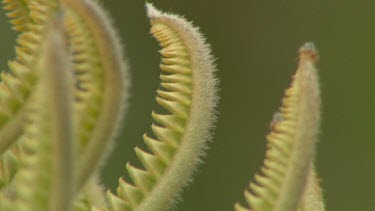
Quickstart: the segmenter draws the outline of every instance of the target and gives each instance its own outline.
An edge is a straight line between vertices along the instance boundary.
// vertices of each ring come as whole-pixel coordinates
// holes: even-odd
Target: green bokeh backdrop
[[[319,72],[321,77],[323,100],[323,122],[317,157],[317,168],[322,180],[328,211],[375,210],[375,169],[374,165],[375,137],[375,83],[375,1],[319,0],[312,1],[296,0],[285,1],[237,0],[192,0],[188,1],[174,0],[154,0],[155,5],[164,10],[182,14],[200,28],[212,45],[213,53],[217,58],[218,73],[221,83],[218,125],[204,164],[200,166],[193,183],[183,193],[183,203],[178,204],[176,211],[232,210],[233,203],[239,200],[243,201],[242,193],[248,182],[260,168],[265,151],[265,136],[268,132],[272,114],[278,109],[284,89],[288,86],[296,67],[297,49],[306,41],[314,41],[320,52]],[[125,46],[125,50],[132,72],[132,94],[130,108],[113,153],[104,169],[103,182],[112,189],[116,188],[118,177],[125,175],[125,165],[127,161],[137,164],[133,148],[138,145],[143,146],[141,137],[144,132],[150,131],[151,118],[150,113],[156,105],[154,99],[159,81],[159,73],[158,66],[160,58],[156,41],[149,34],[149,23],[145,15],[144,2],[139,0],[102,0],[103,5],[109,10]],[[1,65],[6,70],[6,61],[14,56],[14,34],[10,29],[3,12],[0,14],[0,47]]]

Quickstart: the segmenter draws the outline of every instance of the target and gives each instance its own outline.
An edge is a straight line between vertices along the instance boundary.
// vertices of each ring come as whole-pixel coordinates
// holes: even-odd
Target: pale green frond
[[[216,89],[217,82],[214,76],[215,68],[209,47],[198,29],[181,17],[174,15],[162,13],[155,9],[152,5],[148,4],[147,8],[152,27],[151,32],[158,41],[162,48],[161,53],[163,57],[160,67],[162,71],[161,76],[161,86],[157,93],[156,101],[165,111],[164,113],[152,112],[153,123],[152,128],[154,136],[144,135],[144,140],[151,152],[146,151],[136,148],[136,153],[145,169],[138,168],[128,164],[126,166],[130,176],[134,183],[133,185],[121,179],[116,195],[108,192],[108,197],[113,210],[120,211],[130,210],[151,211],[164,210],[173,204],[176,198],[183,188],[189,181],[198,164],[206,146],[207,141],[211,139],[210,132],[215,120],[214,111],[218,98],[216,94]]]
[[[78,188],[81,187],[103,161],[113,144],[113,140],[119,127],[127,105],[127,100],[129,96],[129,81],[130,77],[127,66],[123,60],[121,45],[119,40],[106,13],[102,10],[96,2],[85,0],[60,0],[67,9],[67,26],[72,41],[74,65],[77,81],[75,94],[77,99],[76,107],[76,111],[78,130],[78,138],[80,143],[77,181]]]
[[[77,124],[81,129],[76,131],[79,143],[78,154],[83,153],[89,141],[92,136],[103,105],[104,89],[105,83],[103,67],[99,57],[99,53],[92,34],[90,30],[87,26],[84,20],[71,11],[67,11],[68,14],[66,18],[66,24],[70,37],[70,41],[72,50],[73,68],[76,80],[74,94],[76,99],[75,110],[77,120]]]
[[[306,187],[304,191],[304,195],[300,206],[298,211],[325,211],[325,206],[323,198],[322,190],[321,190],[319,178],[317,177],[314,166],[312,164],[310,169],[307,181]]]
[[[272,131],[267,137],[268,143],[268,147],[265,161],[260,174],[255,175],[255,182],[250,183],[250,191],[245,191],[245,197],[252,211],[288,211],[297,210],[300,204],[307,181],[308,176],[315,152],[315,147],[320,121],[320,98],[318,78],[315,63],[317,59],[317,52],[310,42],[300,48],[300,58],[298,70],[294,76],[290,88],[286,90],[283,105],[280,109],[280,112],[275,115],[272,124]],[[237,205],[236,210],[238,211],[243,210]]]
[[[10,21],[13,26],[13,29],[17,31],[21,31],[22,32],[27,31],[27,25],[31,23],[32,21],[31,16],[30,18],[29,0],[3,0],[4,8],[7,12],[8,10],[7,16],[11,19]]]
[[[57,9],[57,3],[53,0],[35,0],[29,3],[31,23],[27,25],[27,31],[22,32],[17,38],[16,59],[9,62],[10,73],[3,72],[0,77],[1,78],[0,89],[0,155],[10,146],[14,143],[23,131],[23,126],[25,122],[26,111],[25,107],[29,104],[29,98],[35,86],[37,80],[37,76],[33,69],[35,66],[36,59],[40,53],[42,40],[44,39],[45,27],[48,22]]]
[[[30,118],[26,126],[24,138],[25,156],[23,159],[24,165],[17,175],[16,182],[18,197],[16,205],[19,210],[32,211],[36,210],[67,211],[72,210],[72,205],[74,193],[74,149],[73,100],[72,90],[73,82],[72,75],[70,69],[68,51],[63,26],[63,17],[61,14],[52,23],[48,30],[47,36],[40,55],[37,59],[36,65],[34,71],[38,73],[40,79],[32,99],[33,103],[30,109]]]

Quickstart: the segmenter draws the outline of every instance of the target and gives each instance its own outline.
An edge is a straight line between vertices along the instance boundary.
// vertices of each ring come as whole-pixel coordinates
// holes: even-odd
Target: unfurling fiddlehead
[[[129,90],[130,75],[124,62],[120,42],[105,12],[94,2],[87,0],[60,0],[68,10],[66,20],[68,31],[70,32],[73,51],[74,67],[77,82],[76,93],[77,100],[76,105],[76,115],[79,127],[77,132],[80,149],[78,149],[80,155],[77,170],[77,182],[78,188],[82,186],[103,160],[111,147],[116,132],[124,115],[124,111],[127,105],[126,101],[129,96]]]
[[[57,4],[55,0],[51,0],[17,1],[4,1],[7,9],[12,11],[9,16],[16,20],[28,20],[26,21],[13,21],[14,27],[22,32],[17,38],[16,59],[9,62],[10,73],[2,73],[0,87],[0,154],[2,154],[7,148],[13,144],[22,133],[26,114],[26,109],[31,94],[34,89],[37,82],[37,76],[33,69],[41,48],[41,44],[45,37],[45,28],[55,13],[57,8]]]
[[[47,210],[62,211],[71,210],[74,190],[74,168],[73,164],[74,148],[74,135],[73,112],[72,77],[69,64],[68,50],[65,41],[63,26],[63,16],[59,16],[47,30],[46,40],[41,50],[41,54],[37,59],[34,71],[38,73],[40,79],[36,89],[35,94],[32,99],[33,104],[30,107],[30,118],[26,127],[22,142],[25,150],[24,161],[24,166],[19,172],[15,181],[17,186],[18,194],[17,206],[18,210]]]
[[[2,158],[0,181],[6,185],[12,183],[12,188],[5,188],[1,196],[8,202],[5,197],[10,197],[12,202],[16,197],[19,207],[14,209],[37,210],[71,210],[71,200],[64,200],[67,195],[72,199],[78,194],[81,201],[75,204],[86,204],[87,209],[105,202],[96,197],[104,197],[102,190],[98,188],[96,177],[90,178],[92,174],[110,146],[115,132],[124,114],[125,104],[128,95],[129,75],[122,59],[121,45],[106,15],[96,3],[89,1],[62,1],[63,16],[65,28],[68,35],[63,47],[54,45],[56,39],[49,41],[50,34],[56,34],[59,29],[53,28],[49,30],[45,29],[55,14],[56,9],[60,7],[59,2],[40,0],[21,3],[8,1],[7,9],[14,10],[10,16],[17,20],[28,14],[31,18],[31,23],[25,23],[27,27],[18,40],[24,47],[18,51],[20,59],[10,63],[11,67],[16,67],[14,71],[16,76],[18,72],[22,73],[20,80],[26,78],[25,84],[32,83],[28,88],[26,97],[33,96],[28,106],[21,102],[19,106],[25,107],[25,113],[19,114],[23,121],[17,121],[17,127],[12,124],[7,124],[17,129],[17,133],[8,130],[2,138],[0,134],[0,152],[6,150],[22,133],[24,121],[29,122],[26,127],[26,132],[20,139],[22,149],[26,151],[25,156],[13,156],[15,150],[9,151]],[[48,77],[43,81],[45,69],[54,69],[54,55],[62,55],[63,50],[71,47],[72,55],[66,57],[73,60],[74,88],[64,91],[74,95],[73,110],[74,118],[58,118],[60,125],[76,125],[73,136],[76,143],[74,147],[66,143],[58,148],[63,151],[67,148],[74,154],[76,165],[64,165],[70,167],[68,173],[73,176],[74,183],[59,186],[59,188],[52,188],[54,181],[65,181],[58,178],[67,174],[60,174],[52,179],[54,168],[58,168],[57,161],[50,158],[62,151],[52,151],[54,134],[47,133],[54,129],[54,125],[49,125],[51,118],[58,114],[62,117],[69,114],[62,110],[42,109],[43,106],[50,106],[45,97],[32,87],[36,85],[42,89],[55,90],[50,87],[43,85],[47,82],[59,86],[57,82]],[[51,100],[58,105],[60,93],[57,92],[49,95],[44,92],[48,96],[52,96]],[[18,165],[20,160],[24,164],[18,174],[16,166],[9,166],[14,160]],[[66,74],[73,74],[69,69],[62,70],[58,65],[59,72]],[[75,193],[85,184],[89,180],[87,187],[83,187],[82,194]],[[25,8],[31,10],[29,14],[21,13]],[[5,75],[10,79],[4,81],[7,86],[12,76]],[[17,181],[10,181],[17,173]],[[70,190],[70,194],[63,194],[66,189]],[[59,139],[65,139],[64,135],[60,133]],[[8,87],[2,87],[4,91],[9,91]],[[15,92],[25,91],[22,89],[18,90],[16,86]],[[8,97],[19,97],[16,93]],[[46,167],[42,172],[38,166]],[[13,101],[3,100],[8,104]],[[38,142],[45,143],[38,146]],[[99,193],[92,193],[87,191],[94,191]],[[57,80],[63,80],[62,76]],[[19,16],[14,15],[15,11]]]
[[[285,91],[285,96],[283,100],[283,104],[272,125],[272,131],[267,137],[268,142],[268,147],[265,161],[260,174],[255,175],[255,183],[250,183],[250,188],[251,192],[245,190],[245,197],[252,210],[257,211],[286,211],[297,210],[297,208],[304,205],[300,203],[304,192],[306,188],[311,189],[309,193],[314,194],[311,188],[318,185],[316,181],[312,163],[314,159],[315,148],[320,122],[320,98],[318,77],[315,65],[318,55],[312,43],[308,43],[300,48],[300,58],[298,70],[294,76],[290,88]],[[305,197],[305,203],[311,203],[314,197],[310,195]],[[236,211],[244,211],[248,209],[236,204]],[[321,201],[317,194],[315,198]]]
[[[214,108],[217,102],[216,87],[217,82],[213,75],[216,69],[213,64],[213,59],[208,45],[204,43],[204,39],[197,29],[181,17],[160,12],[151,5],[147,5],[148,13],[152,26],[151,31],[162,47],[161,53],[163,57],[161,67],[161,88],[158,90],[156,100],[160,106],[167,110],[167,114],[159,114],[153,111],[152,116],[155,122],[152,126],[155,137],[144,135],[144,140],[152,153],[136,148],[136,152],[146,170],[140,169],[127,164],[127,168],[131,177],[134,182],[134,186],[121,179],[117,191],[118,197],[110,195],[113,210],[133,210],[146,211],[163,210],[170,206],[178,194],[189,180],[196,167],[210,137],[210,132],[214,119]]]

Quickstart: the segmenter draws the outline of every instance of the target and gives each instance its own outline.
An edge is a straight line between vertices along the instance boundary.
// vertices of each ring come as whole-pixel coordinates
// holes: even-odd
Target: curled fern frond
[[[22,31],[27,31],[27,25],[31,23],[32,21],[31,16],[30,18],[29,0],[3,0],[4,8],[7,12],[8,10],[7,16],[12,20],[10,21],[13,26],[13,30],[24,32]]]
[[[129,164],[126,166],[134,185],[121,179],[116,196],[110,193],[108,195],[113,210],[133,210],[152,211],[163,210],[172,204],[182,189],[190,179],[198,164],[206,146],[207,141],[210,140],[210,131],[213,127],[214,117],[214,108],[217,102],[216,87],[217,82],[214,76],[215,68],[209,47],[205,42],[199,31],[183,18],[173,15],[163,13],[155,9],[152,5],[148,3],[147,8],[152,27],[151,32],[158,41],[162,48],[161,53],[163,57],[160,67],[162,71],[161,76],[161,87],[157,92],[156,102],[166,110],[166,114],[151,112],[154,122],[151,126],[155,137],[145,134],[143,138],[151,152],[145,151],[137,147],[135,151],[145,169],[137,168]]]
[[[77,188],[82,187],[87,179],[93,174],[99,165],[104,159],[113,144],[113,140],[124,114],[127,104],[127,100],[129,96],[129,81],[130,77],[127,66],[123,60],[123,56],[120,42],[111,24],[107,15],[96,2],[85,0],[60,0],[67,9],[67,26],[70,36],[73,51],[74,69],[77,81],[75,93],[76,99],[76,113],[78,129],[79,153],[79,162],[77,168]]]
[[[73,105],[72,86],[72,76],[69,70],[68,53],[67,45],[65,41],[63,26],[63,18],[60,14],[52,23],[47,32],[47,36],[42,49],[40,56],[38,56],[34,71],[38,73],[40,78],[35,94],[32,99],[33,103],[30,108],[28,124],[26,126],[23,144],[26,152],[23,159],[24,165],[16,177],[18,198],[15,206],[20,210],[41,210],[70,211],[72,208],[72,203],[74,194],[74,168],[73,164],[74,158],[74,130],[72,110]]]
[[[26,111],[25,107],[27,107],[30,95],[35,87],[37,76],[32,70],[35,66],[36,59],[40,53],[41,45],[43,38],[44,38],[45,28],[52,15],[56,12],[57,4],[54,0],[34,0],[29,3],[30,16],[32,23],[27,24],[27,31],[22,32],[17,39],[16,56],[15,60],[9,62],[10,73],[1,73],[0,94],[0,155],[10,146],[15,142],[22,132],[25,121]]]
[[[5,0],[5,9],[11,10],[17,14],[22,15],[22,19],[28,19],[30,20],[22,26],[28,28],[23,30],[17,39],[17,43],[16,50],[17,56],[15,60],[9,62],[11,73],[1,72],[0,95],[0,117],[5,117],[0,120],[0,154],[6,151],[0,158],[3,165],[3,170],[0,174],[0,179],[3,183],[0,188],[5,187],[9,190],[8,186],[12,181],[14,176],[17,172],[19,166],[22,162],[19,144],[12,144],[18,140],[24,140],[24,137],[20,137],[24,131],[24,125],[28,120],[28,116],[29,108],[32,103],[31,96],[34,90],[38,80],[38,73],[35,71],[37,60],[40,56],[41,49],[45,39],[46,26],[50,23],[51,18],[55,15],[58,5],[55,0],[16,1],[10,0]],[[9,164],[9,158],[17,163]],[[17,18],[12,15],[12,18]]]
[[[308,174],[309,174],[315,151],[315,147],[320,121],[320,99],[319,86],[317,72],[314,65],[317,59],[317,52],[310,42],[300,48],[300,58],[298,70],[294,76],[290,88],[286,90],[279,116],[273,123],[271,134],[267,135],[268,147],[265,160],[260,174],[255,175],[255,182],[250,183],[250,191],[245,190],[245,197],[252,210],[257,211],[288,211],[297,210],[300,204],[307,182]],[[236,211],[250,210],[237,204]]]

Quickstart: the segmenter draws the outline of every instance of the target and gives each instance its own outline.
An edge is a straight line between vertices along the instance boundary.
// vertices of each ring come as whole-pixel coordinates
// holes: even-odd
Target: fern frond
[[[75,88],[74,92],[76,100],[75,111],[77,118],[77,125],[83,129],[77,130],[77,135],[79,143],[78,154],[83,153],[91,137],[99,116],[102,104],[103,104],[104,80],[104,74],[102,63],[99,59],[99,53],[91,32],[84,21],[74,13],[69,10],[66,19],[66,23],[68,31],[70,35],[71,49],[72,47],[73,68],[76,80]]]
[[[124,62],[120,42],[111,24],[107,15],[99,6],[96,2],[85,0],[61,0],[68,10],[67,21],[67,27],[70,32],[74,52],[75,68],[78,83],[75,97],[79,98],[76,106],[79,129],[78,139],[81,145],[81,149],[78,166],[77,185],[79,189],[103,161],[107,154],[113,144],[113,139],[123,117],[127,103],[127,99],[129,95],[129,75],[127,66]]]
[[[325,211],[325,206],[323,198],[322,189],[321,191],[320,183],[319,179],[316,174],[313,165],[311,165],[311,166],[307,180],[306,189],[305,187],[304,194],[301,205],[299,208],[299,211]]]
[[[268,147],[265,161],[260,174],[255,175],[255,182],[250,183],[250,188],[251,192],[245,190],[245,197],[252,210],[257,211],[290,211],[297,210],[300,204],[307,181],[315,151],[315,147],[320,121],[320,99],[319,86],[317,72],[314,65],[317,59],[317,52],[310,42],[300,48],[300,58],[298,70],[294,76],[290,88],[286,90],[279,116],[273,123],[271,134],[267,135]],[[237,204],[235,209],[239,211],[249,210]]]
[[[35,100],[30,108],[30,118],[29,122],[26,126],[24,138],[24,146],[27,151],[23,160],[25,165],[17,175],[16,181],[18,197],[16,205],[19,210],[43,210],[66,211],[71,210],[74,192],[74,171],[73,162],[74,158],[73,115],[72,109],[73,105],[72,86],[72,76],[69,70],[67,45],[65,42],[63,27],[63,16],[59,15],[52,23],[48,31],[45,43],[39,56],[34,71],[39,73],[40,79],[34,96],[32,100]]]
[[[13,26],[13,29],[20,32],[27,31],[27,25],[31,23],[32,21],[31,17],[30,16],[30,10],[28,6],[29,2],[29,0],[3,0],[4,8],[4,9],[8,11],[7,16],[11,19],[10,21]]]
[[[187,184],[196,168],[204,151],[207,142],[210,138],[210,131],[213,127],[214,117],[214,108],[217,102],[216,89],[217,82],[213,75],[216,70],[213,64],[213,59],[211,55],[209,46],[204,42],[204,38],[195,27],[181,17],[160,12],[148,3],[147,8],[152,27],[151,31],[162,47],[161,53],[163,57],[160,67],[162,71],[161,76],[161,87],[157,92],[156,102],[166,110],[168,114],[159,114],[152,111],[152,116],[155,122],[152,127],[155,137],[144,135],[143,139],[151,151],[150,153],[139,148],[134,149],[145,169],[136,168],[129,164],[126,166],[134,185],[121,179],[117,191],[117,196],[107,193],[113,210],[132,210],[153,211],[164,210],[173,203],[183,187]]]
[[[10,146],[15,142],[22,132],[25,121],[25,113],[29,98],[35,86],[37,80],[36,73],[31,70],[35,67],[36,59],[40,53],[41,45],[44,35],[46,23],[49,21],[56,10],[58,4],[53,0],[35,0],[29,3],[30,15],[32,23],[28,24],[28,30],[19,35],[17,40],[16,55],[17,56],[15,60],[9,62],[9,67],[12,73],[2,73],[0,77],[1,78],[0,89],[0,155]]]

